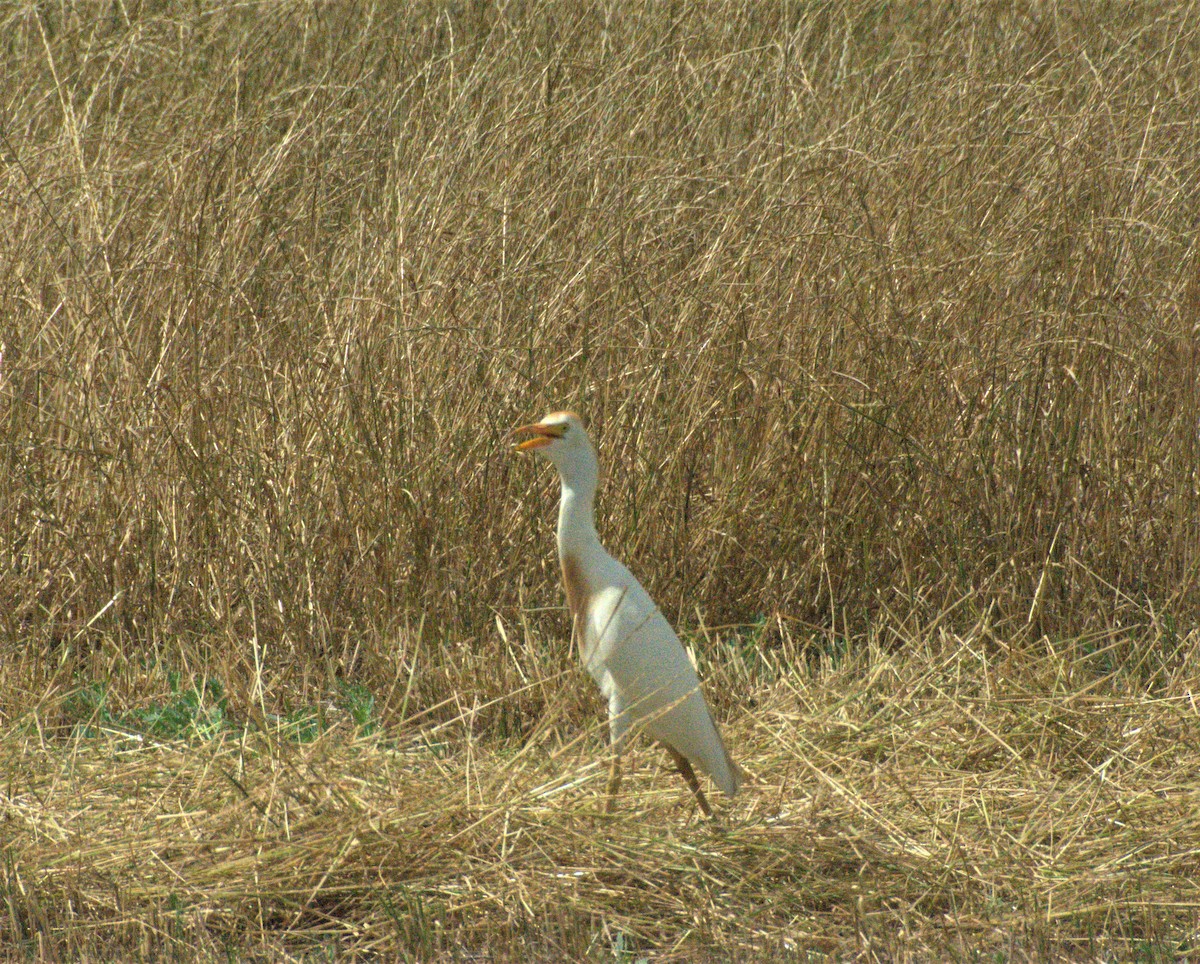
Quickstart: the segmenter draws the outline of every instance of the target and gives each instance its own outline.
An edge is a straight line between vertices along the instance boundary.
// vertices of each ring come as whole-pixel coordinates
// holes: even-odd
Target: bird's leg
[[[611,814],[614,808],[615,800],[620,788],[622,776],[619,752],[614,751],[612,756],[607,791],[607,797],[604,809],[606,815]]]
[[[689,761],[673,747],[668,744],[664,745],[679,771],[691,789],[702,812],[709,818],[713,818],[713,813],[700,786],[694,771]]]
[[[610,814],[614,809],[616,796],[620,788],[622,775],[621,768],[621,758],[627,743],[630,722],[620,690],[607,675],[603,689],[608,695],[609,707],[610,749],[611,758],[605,814]]]

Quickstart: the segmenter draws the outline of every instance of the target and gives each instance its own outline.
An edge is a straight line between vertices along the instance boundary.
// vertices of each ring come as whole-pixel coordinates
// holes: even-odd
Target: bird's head
[[[555,412],[543,418],[540,422],[519,427],[513,431],[513,436],[529,436],[514,446],[518,452],[534,452],[552,462],[564,478],[569,478],[577,471],[587,469],[594,471],[596,457],[581,418],[570,412]]]

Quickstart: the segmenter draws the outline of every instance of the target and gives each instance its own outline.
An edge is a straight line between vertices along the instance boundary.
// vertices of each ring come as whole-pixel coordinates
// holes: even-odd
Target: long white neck
[[[573,557],[583,563],[604,554],[595,528],[594,517],[594,501],[598,480],[598,471],[593,458],[589,463],[584,461],[560,468],[561,494],[557,536],[560,559]]]

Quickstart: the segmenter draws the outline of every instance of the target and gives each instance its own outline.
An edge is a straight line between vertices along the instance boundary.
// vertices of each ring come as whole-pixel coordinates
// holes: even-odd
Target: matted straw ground
[[[633,959],[653,948],[652,960],[794,960],[815,952],[865,960],[997,954],[997,959],[1168,959],[1194,946],[1200,894],[1200,812],[1196,634],[1180,640],[1153,674],[1097,673],[1103,641],[1088,654],[1008,647],[982,628],[975,635],[916,638],[899,654],[876,647],[840,663],[782,660],[743,674],[717,634],[710,639],[726,668],[709,667],[710,687],[738,690],[745,705],[731,712],[725,730],[754,779],[713,825],[698,818],[688,792],[658,751],[641,748],[616,814],[603,817],[602,730],[574,735],[550,718],[527,742],[498,743],[477,732],[469,714],[423,730],[417,722],[364,738],[345,722],[301,744],[262,721],[206,741],[154,741],[103,727],[65,742],[11,729],[3,735],[6,933],[10,946],[96,959],[115,952],[223,959],[229,953],[287,960],[320,950],[432,960]]]

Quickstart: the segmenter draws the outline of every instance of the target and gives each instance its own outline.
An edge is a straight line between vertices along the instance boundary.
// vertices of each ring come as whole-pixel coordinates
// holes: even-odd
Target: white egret
[[[713,814],[696,777],[696,768],[708,774],[727,796],[736,794],[742,773],[728,752],[702,694],[696,671],[675,632],[637,579],[601,546],[594,524],[594,499],[600,473],[596,453],[580,418],[570,412],[556,412],[513,433],[531,436],[517,445],[517,451],[532,451],[550,461],[560,474],[561,494],[557,539],[564,586],[583,665],[608,700],[610,735],[614,751],[606,808],[610,809],[620,782],[619,756],[634,723],[665,747],[707,817]]]

